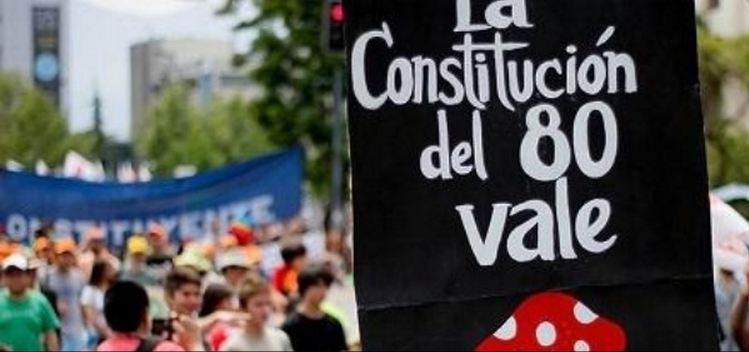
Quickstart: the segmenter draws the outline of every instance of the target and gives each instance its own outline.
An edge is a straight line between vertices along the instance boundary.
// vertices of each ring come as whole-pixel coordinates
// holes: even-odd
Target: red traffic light
[[[337,23],[343,23],[345,20],[345,13],[343,5],[340,3],[335,3],[331,5],[330,10],[330,18],[332,22]]]

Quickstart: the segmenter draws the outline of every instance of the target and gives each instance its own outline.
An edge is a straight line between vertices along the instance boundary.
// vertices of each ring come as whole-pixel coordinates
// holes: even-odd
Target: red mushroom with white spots
[[[626,347],[626,335],[624,331],[619,325],[600,316],[573,297],[560,293],[541,293],[526,299],[504,323],[490,336],[486,338],[476,347],[476,351],[623,351]]]

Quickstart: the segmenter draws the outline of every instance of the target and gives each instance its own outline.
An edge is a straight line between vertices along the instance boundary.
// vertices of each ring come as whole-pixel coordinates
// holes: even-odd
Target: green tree
[[[184,149],[188,135],[188,128],[192,112],[189,107],[187,93],[183,86],[176,86],[166,89],[160,99],[147,111],[146,118],[141,134],[137,137],[136,146],[138,152],[150,160],[153,164],[157,175],[169,175],[176,166],[190,162],[189,158]]]
[[[250,103],[250,109],[267,131],[271,142],[281,145],[301,143],[307,151],[307,178],[316,194],[324,194],[329,188],[331,168],[331,142],[332,80],[334,69],[344,67],[342,57],[328,54],[321,49],[322,9],[323,0],[227,0],[223,13],[235,11],[243,4],[253,4],[256,16],[248,18],[237,25],[237,30],[253,29],[257,33],[244,60],[250,67],[250,79],[262,88],[262,94]]]
[[[136,146],[138,153],[153,163],[157,175],[169,176],[178,165],[194,165],[201,171],[221,166],[231,162],[241,161],[269,151],[273,148],[262,128],[249,112],[247,104],[236,98],[226,101],[215,98],[208,108],[198,107],[191,103],[185,87],[178,85],[168,88],[156,103],[149,108],[142,134],[136,138]]]
[[[0,74],[0,161],[11,159],[18,161],[28,168],[33,167],[37,160],[43,160],[52,165],[57,165],[61,163],[69,144],[66,122],[54,104],[42,93],[34,89],[27,83],[15,76],[7,74]]]
[[[224,158],[223,162],[235,162],[247,159],[248,155],[257,155],[268,151],[274,148],[274,144],[270,140],[267,133],[257,120],[256,115],[251,114],[248,104],[237,96],[227,101],[216,99],[211,106],[208,112],[208,116],[202,120],[211,135],[217,150]]]
[[[100,135],[93,130],[72,134],[67,138],[66,149],[74,151],[80,154],[90,160],[99,160],[103,159],[100,146],[104,143],[108,143],[108,140],[106,136]]]
[[[738,124],[739,120],[749,112],[749,96],[737,104],[738,108],[733,111],[726,111],[725,88],[728,82],[733,83],[733,88],[749,92],[749,35],[732,38],[723,38],[712,34],[705,25],[700,25],[698,29],[700,69],[703,109],[705,117],[705,128],[711,185],[716,186],[733,182],[749,182],[749,134],[746,129]]]

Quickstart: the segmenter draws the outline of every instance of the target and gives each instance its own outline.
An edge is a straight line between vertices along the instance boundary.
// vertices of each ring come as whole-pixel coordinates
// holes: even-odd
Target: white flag
[[[41,160],[37,160],[35,167],[35,171],[37,175],[44,176],[46,176],[50,174],[50,170],[48,166],[44,161],[40,159]]]
[[[5,168],[10,171],[17,172],[23,171],[24,170],[24,166],[20,163],[14,160],[10,159],[6,161]]]
[[[148,182],[152,180],[152,176],[151,172],[147,163],[141,162],[139,165],[138,169],[138,173],[137,177],[140,182]]]
[[[100,173],[100,167],[93,163],[74,151],[69,151],[66,155],[63,170],[63,176],[69,178],[74,178],[93,182],[101,181]]]
[[[117,178],[120,183],[132,183],[137,181],[137,176],[132,166],[131,162],[127,161],[129,162],[124,162],[119,164],[117,170]]]

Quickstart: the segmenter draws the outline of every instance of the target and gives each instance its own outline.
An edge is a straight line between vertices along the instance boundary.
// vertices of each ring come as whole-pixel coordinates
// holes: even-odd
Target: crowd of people
[[[326,299],[330,287],[341,283],[347,270],[344,261],[332,254],[319,258],[310,258],[302,241],[293,235],[280,238],[282,262],[271,270],[261,268],[262,247],[258,245],[256,232],[246,224],[234,223],[224,236],[217,233],[200,242],[186,243],[176,249],[162,225],[154,224],[144,233],[129,237],[120,256],[106,246],[106,235],[100,228],[92,227],[82,235],[79,244],[72,236],[62,236],[40,228],[29,247],[15,241],[0,230],[0,258],[2,278],[0,289],[0,351],[338,351],[356,348],[348,343],[340,308]]]

